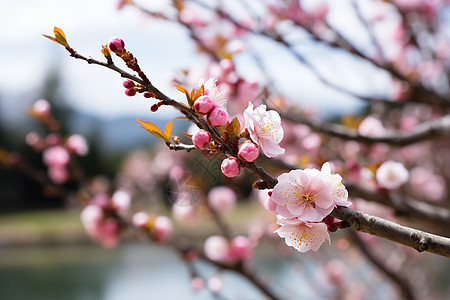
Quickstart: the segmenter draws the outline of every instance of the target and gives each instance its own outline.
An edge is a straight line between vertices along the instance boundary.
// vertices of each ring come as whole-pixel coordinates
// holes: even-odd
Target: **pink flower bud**
[[[213,101],[212,100],[209,96],[205,95],[204,96],[200,96],[195,102],[194,105],[194,109],[199,113],[203,115],[208,113],[213,109],[214,105]]]
[[[134,87],[135,87],[135,83],[131,80],[130,79],[126,79],[125,81],[124,79],[123,85],[126,89],[130,89]]]
[[[218,212],[224,212],[231,211],[235,207],[236,201],[236,196],[235,192],[231,189],[225,186],[221,186],[213,188],[209,192],[207,198],[208,203],[211,208]]]
[[[119,50],[125,49],[124,48],[125,45],[123,40],[117,37],[111,37],[108,42],[107,45],[108,47],[111,51],[116,52]]]
[[[232,157],[231,157],[224,159],[221,165],[221,169],[224,175],[231,178],[236,176],[239,175],[241,167],[239,162],[236,158]]]
[[[217,106],[212,109],[212,110],[208,115],[207,119],[211,125],[216,127],[225,125],[228,121],[229,120],[229,116],[227,112],[225,110],[218,106]]]
[[[43,153],[43,159],[44,163],[48,166],[64,166],[68,164],[70,160],[70,156],[69,153],[66,148],[65,148],[61,146],[52,146],[54,147],[47,148]]]
[[[168,217],[164,216],[158,216],[155,220],[155,230],[156,240],[160,242],[165,242],[171,235],[173,231],[173,227],[172,222]]]
[[[150,216],[145,212],[139,212],[135,214],[134,213],[132,220],[133,225],[134,225],[137,227],[143,228],[147,225],[150,220]]]
[[[259,150],[257,145],[251,142],[245,142],[239,146],[238,157],[243,160],[248,162],[252,162],[256,160],[258,158],[259,154]]]
[[[47,100],[41,99],[35,102],[32,108],[34,113],[35,113],[40,117],[44,117],[49,116],[51,111],[51,107],[50,103]]]
[[[250,241],[247,237],[243,236],[237,236],[232,239],[230,253],[230,257],[234,260],[240,260],[251,259],[253,255],[253,249]]]
[[[67,139],[66,144],[67,148],[78,155],[83,156],[87,155],[88,151],[89,153],[89,148],[86,139],[81,135],[77,134],[73,134]]]
[[[211,140],[211,136],[210,133],[204,130],[199,130],[199,131],[195,133],[192,137],[192,140],[194,144],[197,148],[202,150],[206,148],[209,144]]]
[[[136,95],[136,90],[133,88],[129,88],[131,89],[126,89],[125,91],[125,95],[129,96],[131,97]]]

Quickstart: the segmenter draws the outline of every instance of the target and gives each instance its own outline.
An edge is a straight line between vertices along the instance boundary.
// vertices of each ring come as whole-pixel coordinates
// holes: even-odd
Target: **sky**
[[[0,97],[0,117],[12,119],[21,116],[28,105],[36,100],[36,95],[48,71],[57,68],[62,75],[63,91],[70,106],[80,111],[107,119],[118,118],[122,116],[141,115],[148,112],[149,101],[141,97],[128,97],[123,94],[122,80],[116,73],[98,66],[93,66],[69,57],[64,48],[43,37],[42,34],[52,35],[54,25],[63,29],[70,45],[81,54],[101,59],[100,48],[112,36],[118,36],[124,39],[127,47],[139,60],[140,65],[154,84],[170,96],[175,97],[180,96],[172,87],[169,79],[176,70],[191,66],[203,58],[195,54],[195,50],[187,35],[177,25],[148,19],[131,7],[126,7],[119,12],[116,8],[116,0],[86,0],[70,1],[42,0],[38,1],[26,0],[9,0],[0,11]],[[354,107],[359,105],[355,100],[326,88],[306,70],[296,74],[288,55],[280,55],[273,47],[266,45],[260,40],[255,40],[256,46],[266,56],[271,58],[268,67],[282,88],[287,90],[301,82],[307,94],[314,98],[315,104],[326,109],[343,111],[343,107]],[[371,88],[375,90],[386,84],[387,78],[376,75],[365,83],[361,81],[361,76],[349,71],[340,75],[345,85],[364,91]],[[311,56],[317,67],[326,71],[335,67],[346,68],[349,58],[337,53],[333,58],[315,48],[310,48]],[[350,18],[342,18],[342,12],[345,16],[345,5],[338,15],[330,15],[330,21],[345,27]],[[370,74],[370,67],[362,66],[365,73]],[[299,97],[295,88],[291,93],[292,97]],[[350,35],[358,28],[354,28],[349,31]],[[154,4],[163,1],[150,1]],[[332,72],[327,76],[336,76]]]

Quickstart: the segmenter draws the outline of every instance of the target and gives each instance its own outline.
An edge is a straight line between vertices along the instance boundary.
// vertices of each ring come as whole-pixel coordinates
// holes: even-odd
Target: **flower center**
[[[298,199],[303,201],[304,202],[305,202],[314,208],[315,208],[315,194],[310,193],[300,194],[302,193],[297,193],[296,196]]]

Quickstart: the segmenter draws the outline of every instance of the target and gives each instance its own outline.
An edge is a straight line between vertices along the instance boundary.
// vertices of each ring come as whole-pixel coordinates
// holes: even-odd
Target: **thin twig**
[[[355,243],[370,262],[380,271],[395,283],[397,284],[401,291],[405,299],[411,300],[415,299],[412,287],[408,281],[400,277],[400,275],[392,271],[380,261],[380,259],[375,256],[372,252],[361,239],[356,231],[350,229],[348,232]]]

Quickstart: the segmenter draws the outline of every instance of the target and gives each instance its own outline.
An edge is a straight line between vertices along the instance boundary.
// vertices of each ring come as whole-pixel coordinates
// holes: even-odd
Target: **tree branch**
[[[371,251],[361,239],[357,233],[357,232],[353,230],[349,230],[349,233],[352,239],[369,261],[380,271],[384,274],[395,283],[397,284],[401,291],[405,299],[411,300],[415,299],[412,288],[409,282],[399,276],[399,275],[392,271],[379,260]]]
[[[437,139],[450,136],[450,115],[443,116],[443,117],[425,122],[417,126],[411,131],[392,130],[383,135],[377,136],[367,136],[361,135],[355,130],[339,124],[321,122],[312,120],[289,112],[280,115],[282,118],[293,122],[306,125],[315,131],[327,134],[328,135],[348,140],[352,140],[367,144],[382,143],[398,146],[403,146],[427,140]]]
[[[450,257],[450,239],[407,227],[373,216],[367,214],[347,207],[336,207],[329,216],[345,221],[348,225],[356,230],[387,239],[415,249],[419,252],[423,252],[425,251],[447,257]]]

